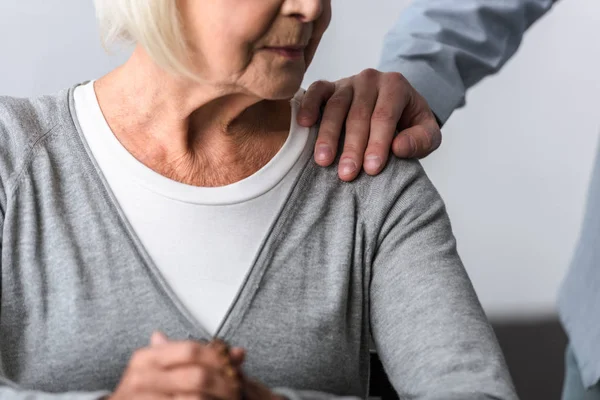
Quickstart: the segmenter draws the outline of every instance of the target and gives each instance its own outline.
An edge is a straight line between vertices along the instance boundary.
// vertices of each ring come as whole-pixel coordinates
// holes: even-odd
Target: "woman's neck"
[[[289,101],[265,101],[250,94],[237,92],[234,88],[220,88],[176,77],[163,71],[153,64],[143,50],[137,49],[127,63],[95,82],[95,89],[101,109],[113,133],[128,151],[141,162],[162,175],[184,183],[199,186],[221,186],[235,182],[251,175],[264,166],[279,150],[289,134],[291,113]]]

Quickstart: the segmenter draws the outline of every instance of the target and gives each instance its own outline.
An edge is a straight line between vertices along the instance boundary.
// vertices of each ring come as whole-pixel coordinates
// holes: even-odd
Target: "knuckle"
[[[349,84],[347,85],[342,85],[337,88],[336,93],[337,95],[342,97],[344,99],[348,99],[352,98],[354,91],[353,86]]]
[[[388,150],[390,146],[391,145],[378,140],[373,140],[373,141],[369,143],[368,148],[366,152],[369,153],[374,153],[379,155],[385,153],[387,148]]]
[[[402,84],[407,83],[405,76],[398,72],[389,72],[384,74],[383,79],[386,83],[391,84]]]
[[[341,90],[335,93],[330,99],[327,104],[328,107],[337,108],[342,108],[347,107],[349,102],[348,98],[350,97],[345,89],[341,89]]]
[[[333,141],[331,137],[326,133],[319,132],[319,138],[316,140],[315,145],[315,149],[320,147],[321,146],[329,146],[331,145]]]
[[[340,131],[336,129],[335,125],[331,123],[327,123],[323,122],[319,129],[319,139],[316,143],[316,148],[320,145],[333,145],[339,135]]]
[[[379,122],[396,122],[394,112],[390,105],[390,107],[382,106],[377,106],[373,112],[371,117],[372,121]]]
[[[133,372],[129,377],[128,381],[128,385],[130,390],[135,392],[140,391],[144,388],[145,384],[144,374],[137,372]]]
[[[130,366],[134,368],[138,368],[143,366],[148,363],[150,354],[149,355],[149,350],[145,349],[139,349],[134,352],[131,358],[130,362]]]
[[[371,118],[372,111],[365,103],[353,106],[348,116],[348,122],[360,122],[369,121]]]
[[[383,90],[380,90],[380,97],[383,93],[383,100],[388,104],[393,104],[398,101],[397,95],[399,95],[404,98],[414,100],[414,94],[416,93],[414,89],[401,73],[388,73],[392,75],[385,75],[382,79],[382,84]]]
[[[193,386],[200,388],[204,388],[208,386],[209,380],[208,374],[206,370],[202,368],[196,368],[190,372],[190,377],[188,377],[189,381],[193,382]]]
[[[337,140],[340,134],[343,127],[344,122],[343,117],[339,118],[335,118],[335,114],[330,114],[323,117],[321,124],[319,128],[319,137],[327,140],[332,141]]]
[[[319,80],[310,85],[310,86],[308,90],[310,92],[321,92],[326,90],[330,84],[330,82],[323,80]]]
[[[350,158],[354,160],[356,160],[360,154],[365,150],[363,149],[359,149],[359,146],[353,143],[346,143],[343,150],[343,159]]]
[[[340,107],[344,105],[345,105],[346,101],[339,95],[335,95],[329,100],[328,105],[331,107]]]
[[[183,357],[185,360],[192,361],[196,360],[199,356],[202,350],[200,344],[193,342],[186,342],[183,349]]]
[[[373,80],[378,78],[381,73],[378,71],[372,68],[368,68],[364,70],[359,74],[360,79],[361,78],[367,80]]]

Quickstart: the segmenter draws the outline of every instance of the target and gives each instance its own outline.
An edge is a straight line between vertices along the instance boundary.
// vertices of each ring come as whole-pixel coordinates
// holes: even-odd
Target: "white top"
[[[260,246],[275,220],[304,164],[312,154],[311,130],[296,125],[296,113],[304,91],[299,91],[292,101],[292,122],[289,136],[280,150],[270,162],[252,176],[230,185],[210,188],[187,185],[164,177],[142,164],[127,151],[113,134],[104,118],[95,94],[93,81],[77,88],[74,94],[77,117],[84,136],[98,165],[129,222],[158,269],[183,304],[212,335],[216,333],[253,263]]]

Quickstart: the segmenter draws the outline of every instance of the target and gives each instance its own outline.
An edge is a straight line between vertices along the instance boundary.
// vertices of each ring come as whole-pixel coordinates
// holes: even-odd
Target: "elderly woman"
[[[1,229],[0,398],[42,400],[133,399],[332,399],[341,396],[365,397],[367,391],[370,340],[374,342],[388,374],[401,399],[515,399],[515,395],[499,349],[460,260],[442,200],[417,162],[395,159],[376,177],[361,175],[351,184],[338,179],[335,168],[319,168],[312,159],[316,130],[302,128],[294,122],[303,94],[299,86],[331,17],[330,0],[97,0],[97,11],[106,40],[127,39],[137,44],[129,61],[102,78],[47,97],[32,99],[0,98],[0,225]],[[214,337],[237,347],[229,348]]]

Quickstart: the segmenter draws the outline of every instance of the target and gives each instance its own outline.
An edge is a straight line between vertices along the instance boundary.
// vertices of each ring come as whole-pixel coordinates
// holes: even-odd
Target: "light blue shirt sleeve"
[[[526,30],[539,18],[547,12],[558,0],[414,0],[402,13],[395,26],[386,36],[379,69],[388,72],[392,71],[401,72],[425,98],[440,121],[444,123],[454,110],[464,105],[466,90],[487,76],[497,72],[516,51]]]

